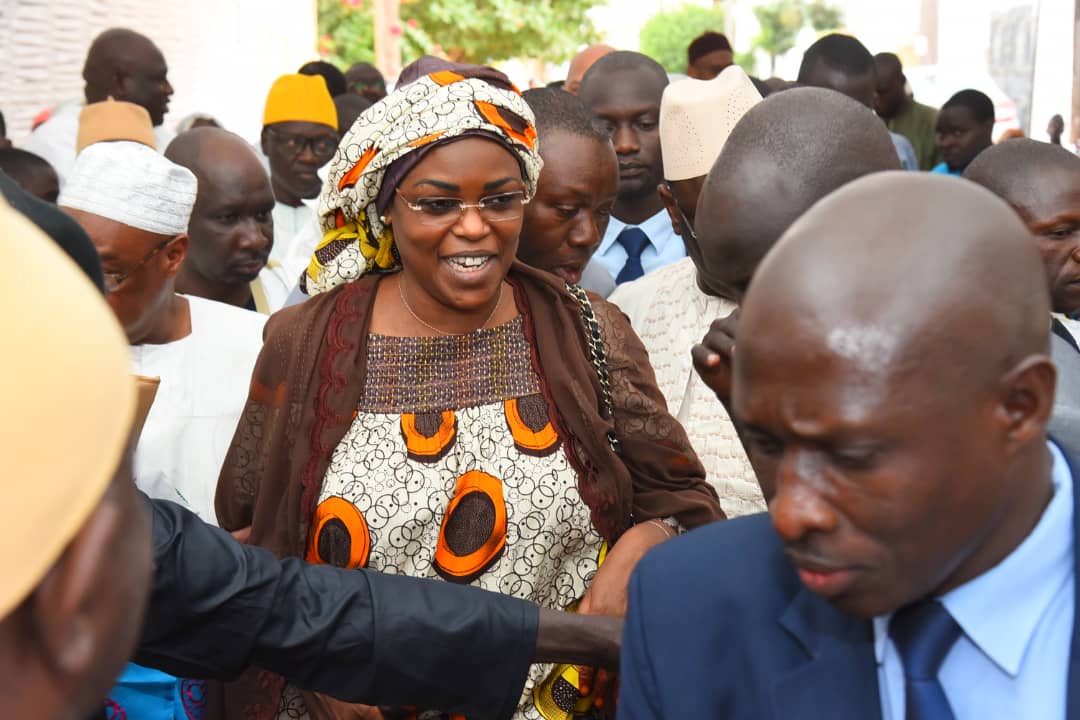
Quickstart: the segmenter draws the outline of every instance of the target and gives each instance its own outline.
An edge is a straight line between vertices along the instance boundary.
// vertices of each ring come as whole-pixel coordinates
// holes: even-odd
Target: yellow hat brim
[[[0,369],[0,395],[5,401],[0,424],[0,455],[5,461],[5,479],[0,518],[0,618],[8,616],[40,582],[100,502],[123,457],[135,411],[135,384],[130,367],[130,350],[123,332],[97,288],[58,246],[29,221],[0,199],[0,265],[12,270],[0,288],[5,332]]]

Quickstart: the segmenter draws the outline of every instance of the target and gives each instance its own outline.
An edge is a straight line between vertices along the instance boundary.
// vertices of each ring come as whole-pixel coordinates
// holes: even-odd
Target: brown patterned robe
[[[586,331],[579,306],[557,277],[515,263],[508,275],[531,347],[533,366],[566,456],[576,473],[580,496],[588,507],[595,532],[613,543],[631,525],[650,519],[673,517],[689,529],[724,516],[682,428],[667,412],[643,346],[618,308],[598,298],[591,298],[605,346],[614,405],[614,418],[604,417],[599,377],[589,358]],[[352,424],[365,387],[369,320],[380,276],[369,275],[274,315],[268,322],[264,349],[253,375],[249,400],[224,466],[218,488],[217,509],[221,526],[231,531],[251,525],[250,542],[270,548],[280,556],[305,556],[321,486],[334,452]],[[254,672],[227,689],[228,717],[273,718],[283,681]],[[613,428],[621,446],[618,455],[609,446],[605,433]]]

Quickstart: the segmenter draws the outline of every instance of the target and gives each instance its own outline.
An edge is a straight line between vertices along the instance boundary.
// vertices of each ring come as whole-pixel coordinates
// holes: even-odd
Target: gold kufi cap
[[[0,514],[0,618],[8,616],[37,586],[101,500],[123,457],[136,407],[136,392],[127,340],[98,289],[60,248],[29,221],[0,199],[0,265],[13,270],[0,286],[0,302],[5,337],[0,350],[0,395],[4,402],[0,418],[0,456],[5,464]],[[41,288],[40,277],[49,277],[48,288]]]

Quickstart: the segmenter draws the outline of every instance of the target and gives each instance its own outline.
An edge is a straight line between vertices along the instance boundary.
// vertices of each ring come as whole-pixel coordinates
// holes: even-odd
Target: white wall
[[[1032,137],[1039,140],[1048,140],[1045,129],[1051,116],[1061,114],[1067,127],[1063,137],[1063,144],[1068,144],[1070,136],[1073,57],[1075,53],[1073,15],[1075,11],[1074,0],[1041,0],[1037,42],[1035,79],[1032,106]]]
[[[169,78],[176,91],[165,124],[171,127],[190,112],[204,112],[217,116],[225,126],[253,140],[258,133],[266,92],[277,75],[294,71],[307,60],[314,59],[317,30],[314,0],[67,0],[0,0],[0,108],[6,117],[9,135],[17,143],[29,132],[31,119],[40,111],[66,101],[83,99],[81,69],[89,43],[101,30],[122,25],[146,34],[161,48],[169,68]]]

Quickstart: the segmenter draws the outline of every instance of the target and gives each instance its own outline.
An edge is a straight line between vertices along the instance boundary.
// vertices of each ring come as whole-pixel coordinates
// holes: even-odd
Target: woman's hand
[[[586,614],[625,616],[627,609],[627,593],[630,576],[637,563],[648,550],[674,535],[674,530],[661,521],[647,521],[631,528],[622,535],[608,553],[605,561],[599,569],[585,595],[579,605],[578,612]]]

